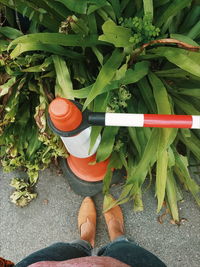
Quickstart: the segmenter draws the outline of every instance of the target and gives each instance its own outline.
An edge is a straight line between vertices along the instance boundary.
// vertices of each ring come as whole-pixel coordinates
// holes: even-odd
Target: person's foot
[[[89,242],[90,243],[92,247],[94,247],[96,230],[96,210],[95,205],[93,201],[90,197],[86,197],[83,201],[80,208],[78,216],[78,226],[80,233],[80,237],[81,239]]]
[[[115,240],[118,237],[124,235],[124,225],[123,214],[121,209],[120,206],[118,206],[111,208],[111,209],[104,213],[105,220],[107,225],[109,236],[111,241]]]

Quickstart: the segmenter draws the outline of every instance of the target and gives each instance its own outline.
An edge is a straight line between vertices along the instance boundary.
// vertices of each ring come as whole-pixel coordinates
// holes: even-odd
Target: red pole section
[[[144,117],[144,127],[151,127],[170,128],[192,128],[193,120],[191,115],[159,115],[149,114],[145,114]]]
[[[200,129],[200,116],[194,115],[171,115],[149,114],[139,114],[113,113],[106,113],[105,116],[105,126],[111,126],[132,127],[149,127],[170,128],[185,128]]]

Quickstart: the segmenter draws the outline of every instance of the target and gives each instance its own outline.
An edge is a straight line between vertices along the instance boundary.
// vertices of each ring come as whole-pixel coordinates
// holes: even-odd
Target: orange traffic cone
[[[68,100],[64,98],[55,98],[51,103],[49,107],[49,116],[48,120],[50,128],[57,134],[59,134],[70,155],[69,156],[64,163],[64,168],[66,173],[68,177],[69,183],[74,191],[79,194],[84,195],[93,195],[97,193],[102,190],[102,181],[106,173],[109,160],[105,160],[105,161],[94,164],[96,157],[96,152],[101,140],[100,134],[97,139],[95,144],[89,153],[90,143],[91,126],[85,125],[84,119],[84,115],[81,111],[82,106],[79,104]],[[74,184],[74,178],[79,185]],[[86,186],[84,191],[83,188],[84,184]]]

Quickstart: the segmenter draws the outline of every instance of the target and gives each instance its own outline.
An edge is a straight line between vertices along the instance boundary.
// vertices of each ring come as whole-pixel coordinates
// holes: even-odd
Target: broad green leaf
[[[172,216],[172,217],[175,222],[179,222],[179,215],[177,203],[176,190],[176,183],[175,179],[171,170],[169,172],[168,170],[168,175],[166,184],[166,188],[167,202],[169,206]]]
[[[117,26],[112,20],[107,20],[102,27],[103,33],[104,34],[99,36],[99,40],[111,43],[116,47],[126,47],[131,45],[131,43],[129,41],[129,40],[131,36],[131,30],[127,28],[121,26]]]
[[[124,53],[117,49],[112,53],[112,54],[105,64],[103,66],[100,71],[95,83],[94,83],[90,92],[84,104],[83,109],[85,109],[92,101],[95,97],[103,92],[103,90],[107,84],[111,81],[114,76],[124,57]]]
[[[172,0],[174,1],[170,1],[170,3],[163,13],[158,15],[160,16],[159,17],[156,24],[157,24],[158,27],[161,27],[164,23],[164,22],[168,20],[168,18],[174,16],[181,10],[191,4],[192,1],[190,0]]]
[[[44,44],[43,44],[39,42],[32,42],[30,43],[19,43],[14,49],[11,53],[10,55],[12,59],[16,58],[20,55],[25,52],[34,51],[42,51],[67,57],[74,59],[81,59],[83,56],[80,54],[75,52],[68,49],[66,49],[58,45]]]
[[[97,153],[97,157],[96,155],[97,161],[98,162],[103,161],[107,159],[111,154],[112,153],[115,140],[115,137],[118,132],[119,128],[120,127],[105,127],[103,132],[101,142],[98,148]]]
[[[182,69],[190,73],[199,77],[200,77],[200,52],[196,52],[185,50],[178,48],[162,47],[158,47],[160,48],[153,49],[150,51],[161,56],[165,57],[172,63],[178,66]]]
[[[30,43],[34,42],[35,43],[39,42],[42,44],[50,44],[66,46],[74,46],[89,47],[103,43],[97,40],[98,36],[94,34],[95,35],[84,36],[81,34],[68,34],[68,35],[60,33],[36,33],[34,34],[28,34],[23,36],[16,39],[11,42],[8,49],[9,49],[15,45],[25,43]]]
[[[52,56],[55,67],[55,68],[57,79],[58,84],[62,91],[56,93],[56,96],[63,97],[69,99],[74,99],[73,90],[72,84],[68,68],[64,59],[58,56],[54,55]]]
[[[0,27],[0,33],[7,37],[7,38],[11,39],[15,39],[23,35],[24,34],[20,31],[16,29],[6,26],[4,27]]]

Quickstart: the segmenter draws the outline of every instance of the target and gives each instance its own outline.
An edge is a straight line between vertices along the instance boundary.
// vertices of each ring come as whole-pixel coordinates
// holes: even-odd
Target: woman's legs
[[[122,237],[119,237],[114,241],[108,245],[99,250],[98,255],[99,256],[109,256],[121,261],[131,266],[136,267],[162,267],[166,266],[161,260],[151,253],[138,245],[133,241],[129,241],[125,236],[120,236]]]
[[[133,241],[129,241],[124,235],[124,223],[122,211],[120,206],[116,206],[104,213],[104,215],[108,231],[110,237],[111,243],[99,250],[98,256],[109,256],[119,260],[131,266],[136,267],[151,267],[149,266],[157,267],[161,267],[167,266],[154,255],[148,251],[138,245]]]
[[[15,265],[15,267],[25,267],[33,263],[41,261],[62,261],[75,258],[83,257],[91,255],[91,251],[94,246],[96,229],[96,211],[94,203],[91,198],[87,197],[83,200],[80,208],[78,216],[78,226],[80,234],[80,240],[76,241],[72,243],[57,243],[50,246],[46,248],[40,250],[30,255]]]

